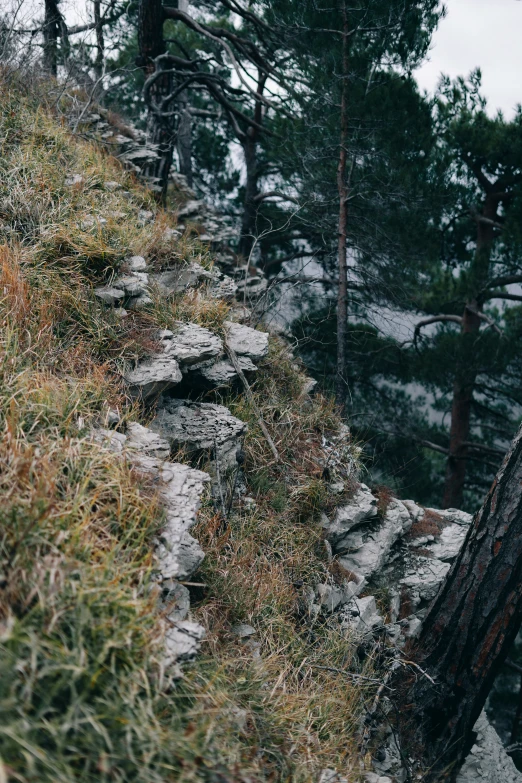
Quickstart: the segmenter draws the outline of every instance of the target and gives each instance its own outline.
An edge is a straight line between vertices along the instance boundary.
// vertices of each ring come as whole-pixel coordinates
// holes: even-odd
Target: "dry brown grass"
[[[153,491],[144,478],[88,439],[89,427],[104,418],[109,403],[129,419],[136,415],[121,387],[120,372],[125,361],[155,350],[154,331],[178,320],[194,320],[219,332],[230,308],[201,288],[120,321],[92,298],[92,286],[116,274],[127,254],[145,254],[157,267],[191,260],[211,264],[196,238],[166,244],[164,229],[171,221],[166,213],[146,227],[136,224],[136,210],[153,205],[149,195],[102,150],[75,139],[40,106],[42,96],[23,95],[18,87],[0,85],[0,317],[2,326],[0,350],[0,491],[0,775],[16,781],[121,783],[315,781],[321,768],[333,765],[351,780],[359,779],[358,733],[362,716],[375,688],[371,683],[357,684],[342,671],[368,673],[373,668],[372,655],[360,662],[351,639],[340,634],[333,620],[323,619],[310,626],[301,613],[303,588],[332,578],[316,517],[329,496],[322,475],[322,437],[340,426],[332,403],[320,397],[302,400],[304,374],[276,339],[254,385],[254,395],[283,459],[276,465],[247,400],[234,391],[221,400],[250,425],[245,445],[248,489],[258,504],[251,512],[236,503],[226,525],[207,500],[196,532],[208,554],[195,580],[207,586],[194,589],[195,615],[209,630],[204,652],[177,683],[162,677],[159,664],[164,619],[154,611],[151,589],[153,537],[163,519]],[[260,659],[230,632],[235,621],[249,622],[256,630]],[[103,189],[104,180],[118,180],[130,193],[130,199]],[[64,185],[65,175],[81,173],[85,182],[73,188]],[[102,225],[99,219],[112,211],[124,214]]]

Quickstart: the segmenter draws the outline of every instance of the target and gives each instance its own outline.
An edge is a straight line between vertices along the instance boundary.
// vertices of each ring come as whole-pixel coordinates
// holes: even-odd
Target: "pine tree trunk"
[[[96,55],[94,65],[94,69],[96,80],[100,80],[103,74],[105,51],[105,45],[102,20],[101,17],[101,0],[93,0],[94,17],[96,41]]]
[[[259,129],[251,125],[246,132],[245,137],[242,141],[246,173],[246,177],[240,240],[238,248],[238,252],[248,261],[255,241],[258,205],[257,197],[259,193],[259,180],[260,174],[258,162],[258,151]],[[254,120],[258,126],[263,124],[263,103],[257,99],[254,108]],[[257,91],[259,95],[263,94],[267,78],[266,74],[259,72],[258,76]]]
[[[166,51],[163,33],[164,14],[161,0],[140,0],[138,19],[138,29],[139,63],[144,69],[146,77],[155,71],[154,59]],[[159,161],[147,168],[144,173],[157,182],[160,190],[160,200],[165,204],[170,169],[172,164],[175,136],[173,121],[172,117],[166,117],[150,109],[147,124],[147,134],[150,141],[159,148]],[[160,106],[163,98],[172,92],[172,78],[171,74],[166,74],[154,82],[151,92],[151,98],[156,106]]]
[[[476,297],[486,283],[489,273],[491,250],[494,240],[493,224],[497,217],[498,199],[487,194],[481,216],[484,220],[478,220],[476,249],[473,265],[469,275],[470,283],[469,299],[464,310],[461,331],[461,335],[453,391],[449,448],[443,500],[443,508],[461,508],[465,486],[468,452],[466,445],[470,440],[471,419],[473,396],[477,373],[474,360],[475,346],[481,323],[479,314],[481,306]]]
[[[55,77],[57,76],[58,54],[58,40],[61,22],[61,15],[58,6],[58,0],[45,0],[45,13],[43,31],[44,44],[43,49],[43,53],[44,67],[45,71]]]
[[[258,193],[257,137],[257,130],[251,127],[247,131],[247,137],[243,144],[244,157],[246,176],[241,229],[241,235],[238,249],[239,253],[248,261],[255,239],[256,228],[257,206],[256,197]]]
[[[463,501],[463,494],[465,485],[467,448],[465,444],[470,441],[470,428],[474,386],[476,379],[476,373],[472,367],[474,344],[481,322],[477,312],[477,303],[471,303],[464,310],[460,341],[458,364],[454,381],[451,417],[449,452],[447,463],[443,502],[443,508],[460,508]]]
[[[408,717],[403,725],[403,749],[416,748],[430,770],[424,781],[454,781],[463,762],[474,742],[473,727],[483,707],[494,680],[518,632],[522,619],[522,431],[521,427],[482,507],[474,519],[464,544],[426,618],[415,650],[408,653],[435,682],[435,686],[424,676],[420,675],[406,696]]]
[[[347,101],[349,53],[348,44],[348,21],[345,3],[343,9],[343,46],[342,69],[341,104],[340,122],[341,126],[339,156],[337,171],[337,182],[339,201],[338,239],[338,285],[337,308],[337,363],[336,386],[336,402],[341,411],[345,411],[345,405],[347,392],[346,381],[346,351],[347,329],[347,215],[348,205],[347,165],[348,113]]]

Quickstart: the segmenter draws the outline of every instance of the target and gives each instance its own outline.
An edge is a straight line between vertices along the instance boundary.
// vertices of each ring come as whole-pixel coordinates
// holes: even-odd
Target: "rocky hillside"
[[[160,210],[133,170],[61,123],[43,85],[28,89],[12,77],[2,79],[0,101],[0,224],[2,351],[0,396],[1,440],[0,781],[208,781],[212,783],[259,781],[406,781],[407,771],[385,721],[393,697],[387,684],[397,666],[409,666],[403,647],[418,631],[424,612],[466,535],[469,515],[425,509],[359,483],[358,451],[330,401],[315,393],[288,341],[259,324],[256,307],[266,285],[257,270],[242,266],[228,246],[227,223],[178,185],[176,212]],[[519,776],[483,717],[476,745],[460,780],[519,781]],[[91,124],[105,121],[96,115],[85,118]]]

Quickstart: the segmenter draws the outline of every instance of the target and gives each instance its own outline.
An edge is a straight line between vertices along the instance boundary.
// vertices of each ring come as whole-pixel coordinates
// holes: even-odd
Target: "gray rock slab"
[[[322,612],[327,614],[332,613],[339,607],[350,603],[358,594],[362,589],[362,584],[358,584],[354,582],[345,581],[342,585],[328,584],[325,583],[317,585],[315,589],[315,601],[320,607]]]
[[[419,556],[412,556],[407,560],[405,574],[398,584],[407,591],[414,612],[431,602],[436,595],[441,584],[449,570],[450,564],[434,558]]]
[[[118,278],[113,283],[113,287],[122,291],[127,296],[132,297],[136,297],[147,293],[148,277],[146,273],[140,272]]]
[[[223,344],[220,338],[207,329],[196,324],[190,323],[179,325],[174,331],[164,330],[158,335],[163,347],[164,355],[174,358],[182,368],[217,358],[223,351]]]
[[[352,529],[365,522],[377,518],[377,500],[366,485],[361,484],[354,496],[347,504],[337,508],[331,521],[326,517],[323,518],[323,526],[325,530],[327,538],[335,551],[337,545],[341,543],[346,536]]]
[[[342,626],[351,630],[357,633],[366,633],[383,624],[383,618],[378,614],[375,597],[370,595],[362,598],[353,598],[350,602],[343,610],[343,617]]]
[[[138,296],[133,297],[128,301],[127,305],[132,311],[137,311],[153,303],[152,298],[148,294],[144,293]]]
[[[159,589],[160,594],[158,603],[160,611],[165,613],[170,622],[174,622],[186,619],[190,609],[190,593],[186,586],[174,580],[163,580]]]
[[[247,638],[255,634],[256,632],[255,628],[247,624],[243,623],[238,623],[231,628],[231,632],[236,636],[241,639]]]
[[[214,282],[212,285],[210,292],[213,298],[220,299],[229,302],[233,300],[236,294],[238,289],[237,285],[231,277],[224,275],[222,279]]]
[[[507,754],[497,733],[488,720],[484,711],[482,712],[474,728],[477,734],[476,741],[469,754],[457,778],[457,783],[522,783],[522,773],[517,770],[512,759]]]
[[[164,401],[150,427],[168,440],[173,448],[185,447],[189,453],[197,456],[203,451],[209,452],[209,457],[213,458],[216,449],[221,471],[237,466],[236,457],[240,437],[246,432],[246,424],[233,416],[226,407],[209,403],[196,403],[173,399]]]
[[[116,453],[122,453],[127,439],[126,435],[123,434],[110,429],[102,428],[96,428],[91,431],[91,439],[102,446],[104,448]]]
[[[471,523],[473,518],[472,515],[459,509],[446,509],[442,510],[436,509],[426,509],[441,517],[448,522],[462,525],[468,528]]]
[[[144,272],[147,268],[147,263],[145,258],[141,256],[132,256],[124,260],[131,272]]]
[[[186,579],[198,568],[205,556],[198,543],[188,532],[195,523],[205,485],[211,480],[208,474],[183,464],[166,462],[147,456],[141,456],[137,463],[141,468],[151,474],[159,484],[160,495],[165,511],[166,521],[159,535],[156,550],[158,569],[161,579]]]
[[[148,400],[155,397],[182,381],[182,374],[178,362],[174,357],[167,354],[160,355],[141,361],[136,368],[128,371],[124,375],[124,379],[128,385],[131,396]]]
[[[226,358],[221,360],[199,370],[202,377],[210,383],[217,386],[226,384],[237,378],[237,374],[232,364]],[[257,371],[257,367],[248,356],[237,357],[239,365],[244,372],[250,372]]]
[[[239,356],[246,356],[254,361],[262,359],[268,352],[268,334],[256,330],[243,324],[225,321],[226,339],[228,344],[235,352]]]
[[[186,620],[173,623],[166,631],[165,636],[165,646],[163,664],[166,668],[178,662],[189,661],[195,658],[200,648],[201,642],[205,636],[205,629],[200,624]]]
[[[437,537],[435,541],[427,543],[425,548],[433,557],[443,561],[450,561],[454,559],[460,550],[468,532],[467,528],[461,524],[453,523],[442,529],[440,536]]]
[[[214,275],[199,264],[193,262],[185,266],[177,266],[171,269],[156,273],[151,273],[149,276],[150,285],[157,287],[160,293],[164,296],[170,296],[184,291],[188,288],[194,287],[203,280],[209,279],[213,279]]]
[[[114,306],[122,302],[125,296],[124,291],[120,289],[110,286],[94,288],[94,295],[107,305]]]
[[[361,574],[367,579],[377,573],[387,562],[394,545],[404,533],[410,529],[413,522],[407,509],[401,501],[394,499],[390,502],[383,520],[374,523],[370,526],[360,527],[349,532],[342,540],[343,547],[346,551],[340,558],[341,565],[348,570]]]
[[[136,422],[129,422],[127,426],[127,433],[126,448],[139,452],[143,454],[161,459],[167,459],[170,454],[170,444],[155,432],[144,426]]]

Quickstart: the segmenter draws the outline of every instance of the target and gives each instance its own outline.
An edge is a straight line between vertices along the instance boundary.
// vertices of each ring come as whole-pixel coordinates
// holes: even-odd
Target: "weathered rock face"
[[[220,338],[207,329],[192,323],[180,324],[175,331],[163,330],[157,335],[163,348],[163,354],[174,358],[179,364],[182,370],[187,369],[192,365],[214,359],[221,355],[223,350],[223,344]]]
[[[166,669],[174,664],[191,660],[196,656],[200,648],[201,642],[205,635],[205,630],[200,624],[186,620],[182,620],[173,623],[167,630],[165,636],[165,654],[163,664]]]
[[[378,577],[390,591],[392,624],[385,627],[400,646],[404,639],[419,632],[427,608],[435,596],[463,543],[472,520],[471,515],[458,510],[439,511],[421,508],[412,501],[391,501],[382,520],[377,515],[377,501],[365,485],[361,485],[351,501],[338,509],[329,521],[326,517],[322,520],[326,535],[341,564],[354,573],[343,596],[340,589],[322,586],[311,595],[317,613],[327,608],[338,613],[341,628],[368,637],[384,623],[377,610],[374,596],[357,597],[357,579],[363,578],[364,591],[371,593],[372,580]],[[476,741],[457,779],[457,783],[522,783],[522,776],[506,752],[498,735],[483,712],[475,727]],[[388,736],[380,749],[380,760],[374,760],[375,772],[367,775],[368,781],[405,781],[406,775],[393,732],[389,729]],[[325,770],[335,778],[335,770]],[[350,586],[355,594],[348,598]]]
[[[183,446],[189,454],[197,458],[204,452],[210,460],[218,463],[220,471],[224,474],[226,470],[237,466],[236,457],[241,437],[246,431],[245,423],[236,418],[223,406],[207,403],[193,403],[188,401],[164,399],[157,414],[150,427],[170,442],[172,448],[177,449]]]
[[[491,725],[483,711],[474,728],[477,733],[476,740],[457,779],[457,783],[506,783],[521,783],[522,775],[517,769],[513,761],[507,754],[496,731]]]
[[[245,356],[254,361],[259,360],[268,354],[268,334],[256,330],[242,324],[226,321],[225,324],[227,345],[239,356]]]
[[[166,512],[166,522],[160,534],[156,552],[162,579],[184,579],[190,576],[202,562],[204,555],[196,540],[187,533],[196,521],[196,517],[204,487],[209,480],[208,474],[178,463],[162,462],[154,458],[144,456],[139,459],[139,466],[157,477],[160,487],[160,495]]]
[[[237,374],[232,364],[226,358],[207,366],[200,368],[199,372],[202,378],[214,386],[226,385],[237,378]],[[257,370],[256,365],[247,356],[240,356],[238,360],[239,365],[244,372],[253,372]]]
[[[169,443],[154,431],[134,422],[128,425],[127,434],[104,429],[94,431],[93,436],[95,440],[113,451],[127,456],[142,471],[149,475],[157,486],[165,512],[165,524],[158,537],[155,552],[157,563],[156,583],[159,604],[166,613],[170,623],[166,633],[164,667],[170,666],[178,661],[188,660],[196,654],[204,634],[203,627],[186,619],[189,608],[189,596],[186,588],[174,580],[189,578],[203,561],[204,554],[199,545],[189,532],[196,522],[198,510],[205,487],[210,481],[209,475],[186,465],[164,461],[170,452]]]
[[[211,272],[205,269],[199,264],[192,262],[185,266],[179,266],[160,272],[149,274],[149,283],[151,288],[156,287],[161,294],[167,297],[184,291],[197,285],[204,280],[218,280],[220,276],[218,272]]]
[[[383,518],[379,519],[377,515],[377,501],[363,484],[352,502],[338,509],[331,524],[326,518],[323,523],[327,539],[330,543],[334,552],[339,555],[339,561],[344,568],[369,579],[383,567],[394,545],[411,527],[413,520],[408,508],[400,501],[393,499],[390,503]]]
[[[366,485],[361,484],[350,502],[337,508],[331,522],[324,514],[323,519],[323,525],[328,540],[335,550],[344,546],[343,542],[347,535],[352,529],[361,524],[377,517],[377,500]]]
[[[139,362],[136,368],[126,372],[124,377],[132,396],[148,400],[153,398],[176,385],[182,380],[183,373],[189,370],[193,365],[215,359],[222,354],[223,344],[219,337],[208,330],[195,324],[180,324],[176,331],[164,330],[159,331],[157,336],[162,352]]]
[[[178,362],[174,357],[164,353],[160,355],[141,361],[136,368],[125,372],[124,379],[128,385],[131,396],[145,400],[152,399],[177,384],[182,380],[182,373]]]

